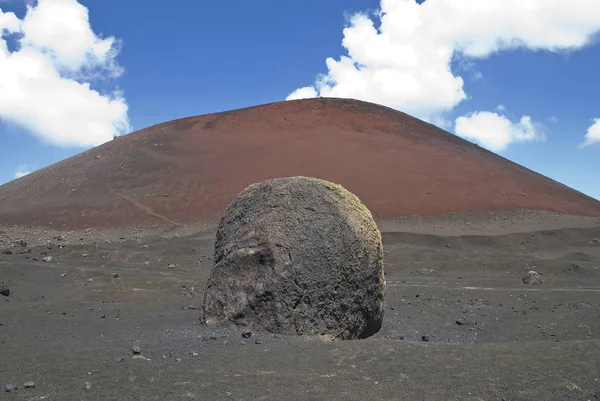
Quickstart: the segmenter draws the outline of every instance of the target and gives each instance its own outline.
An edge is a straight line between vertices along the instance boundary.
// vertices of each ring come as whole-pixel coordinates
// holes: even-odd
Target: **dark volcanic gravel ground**
[[[562,229],[490,236],[474,235],[465,236],[383,232],[387,279],[385,322],[381,332],[366,340],[329,342],[325,339],[289,337],[258,333],[243,339],[241,329],[214,332],[197,324],[203,291],[212,263],[213,233],[169,238],[156,237],[106,241],[65,237],[51,238],[49,246],[11,247],[15,234],[0,234],[0,279],[10,290],[10,296],[0,296],[0,389],[11,382],[19,386],[15,393],[2,393],[2,399],[45,400],[149,400],[153,399],[272,400],[458,399],[465,400],[593,400],[600,396],[600,248],[600,226]],[[525,285],[521,279],[529,269],[541,272],[546,283],[536,286]],[[25,381],[35,381],[35,388],[24,389]],[[132,346],[140,346],[140,355],[133,355]]]

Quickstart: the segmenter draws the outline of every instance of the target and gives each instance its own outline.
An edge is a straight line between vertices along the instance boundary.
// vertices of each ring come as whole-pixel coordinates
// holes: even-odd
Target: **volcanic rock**
[[[201,320],[209,326],[237,325],[279,334],[326,335],[338,339],[365,338],[377,332],[382,325],[385,284],[383,270],[383,250],[380,233],[369,211],[357,197],[342,187],[327,181],[304,177],[275,178],[249,186],[232,201],[221,220],[216,236],[214,266],[208,281]]]
[[[18,386],[15,384],[10,383],[12,384],[7,384],[5,387],[5,392],[16,392],[18,390]]]
[[[10,294],[10,289],[4,283],[0,283],[0,295],[7,296],[11,295]]]
[[[530,285],[539,285],[544,283],[544,279],[543,279],[541,274],[535,271],[530,271],[525,274],[525,275],[522,280],[525,284]]]

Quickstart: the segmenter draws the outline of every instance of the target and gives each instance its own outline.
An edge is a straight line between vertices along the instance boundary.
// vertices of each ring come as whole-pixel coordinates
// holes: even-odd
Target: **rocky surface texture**
[[[202,319],[210,326],[236,325],[274,333],[306,335],[326,335],[342,339],[365,338],[377,332],[382,325],[385,284],[383,273],[383,251],[380,233],[369,211],[357,197],[340,186],[326,181],[303,177],[271,179],[251,186],[235,198],[224,214],[216,235],[215,264],[208,282]]]

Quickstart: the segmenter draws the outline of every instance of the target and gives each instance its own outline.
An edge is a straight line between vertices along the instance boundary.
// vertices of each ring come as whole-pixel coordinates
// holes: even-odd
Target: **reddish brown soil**
[[[385,217],[410,214],[434,214],[524,209],[553,211],[577,215],[600,216],[600,202],[424,122],[392,109],[360,101],[336,99],[311,99],[270,104],[244,109],[177,120],[153,126],[111,141],[0,187],[0,224],[49,225],[58,228],[78,228],[217,221],[233,197],[250,184],[274,177],[301,175],[317,177],[339,183],[360,197],[375,215]]]

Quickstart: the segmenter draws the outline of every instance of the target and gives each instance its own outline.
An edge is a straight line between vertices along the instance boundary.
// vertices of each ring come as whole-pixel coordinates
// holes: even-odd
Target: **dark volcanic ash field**
[[[3,228],[0,245],[14,254],[0,254],[0,278],[11,290],[9,297],[0,297],[0,383],[17,383],[19,391],[3,395],[6,399],[41,400],[150,400],[154,399],[277,400],[453,399],[470,400],[594,400],[600,393],[600,230],[599,219],[534,212],[511,213],[428,219],[411,218],[378,222],[383,234],[387,288],[384,324],[380,333],[365,340],[334,341],[318,338],[276,336],[261,332],[244,339],[241,330],[211,330],[198,324],[199,309],[212,261],[214,230],[187,235],[185,228],[153,235],[125,230],[64,232],[28,231]],[[521,279],[530,268],[542,273],[546,283],[538,286],[526,286]],[[34,246],[10,247],[13,242],[23,237]],[[34,380],[35,389],[23,389],[23,382]],[[132,346],[140,346],[141,355],[133,355]]]

